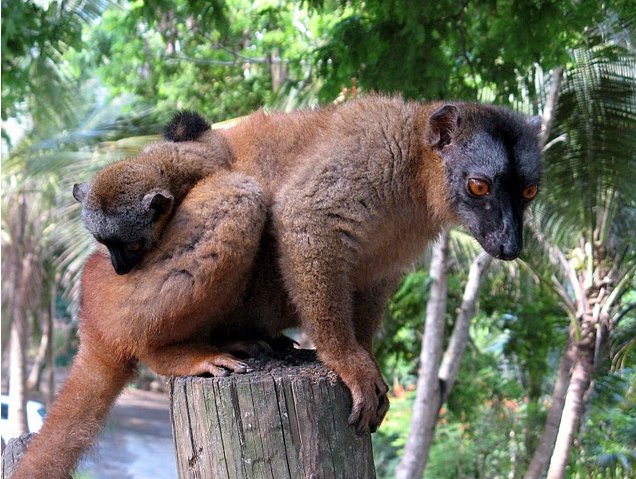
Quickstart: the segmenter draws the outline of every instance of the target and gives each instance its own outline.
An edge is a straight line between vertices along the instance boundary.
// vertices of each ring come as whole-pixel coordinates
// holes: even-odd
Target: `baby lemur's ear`
[[[157,191],[146,194],[143,199],[143,205],[147,210],[152,211],[153,219],[157,219],[165,212],[170,209],[173,203],[174,199],[173,195],[163,189],[162,191]]]
[[[88,193],[89,189],[89,184],[86,182],[78,184],[74,184],[72,193],[74,198],[82,205]]]
[[[164,138],[169,141],[177,142],[190,141],[196,140],[203,133],[211,128],[211,125],[198,113],[191,111],[178,111],[173,117],[164,130]]]
[[[435,149],[441,149],[452,141],[452,135],[460,125],[461,120],[458,108],[450,104],[446,104],[435,111],[429,118],[429,124],[428,139],[431,146]]]

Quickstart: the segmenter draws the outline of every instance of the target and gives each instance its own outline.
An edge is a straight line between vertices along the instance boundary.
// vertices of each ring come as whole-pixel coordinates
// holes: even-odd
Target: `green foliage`
[[[563,349],[567,336],[568,323],[563,310],[558,301],[542,283],[537,283],[530,273],[523,273],[516,278],[501,275],[491,276],[486,295],[482,295],[481,307],[483,312],[488,315],[489,329],[489,337],[495,330],[505,334],[502,352],[519,374],[519,379],[526,390],[531,401],[536,401],[542,395],[544,378],[548,372],[550,352]],[[517,294],[510,292],[510,281],[515,283]],[[483,315],[475,320],[476,325],[483,325]],[[523,282],[525,291],[520,293]]]
[[[333,98],[342,88],[356,82],[366,90],[390,92],[400,91],[408,98],[444,98],[453,97],[473,99],[486,89],[494,92],[498,101],[509,102],[512,95],[519,93],[519,77],[538,63],[546,70],[567,61],[568,49],[582,41],[585,26],[595,26],[605,15],[605,5],[591,0],[558,2],[516,2],[508,0],[465,2],[444,1],[431,3],[402,0],[351,2],[351,13],[343,12],[343,17],[330,33],[331,40],[317,52],[322,74],[327,81],[321,92],[322,98]],[[525,88],[534,88],[529,82]]]
[[[613,43],[601,42],[572,52],[576,67],[570,70],[560,98],[553,138],[564,135],[565,141],[558,141],[546,153],[545,189],[542,200],[548,204],[552,216],[560,217],[581,229],[588,240],[596,234],[599,241],[604,242],[611,236],[624,241],[636,227],[636,215],[632,214],[636,203],[636,185],[633,180],[633,173],[636,169],[636,77],[636,58],[633,53]]]
[[[442,410],[429,456],[426,476],[435,478],[506,477],[512,469],[521,470],[525,454],[523,442],[527,410],[526,392],[519,383],[514,368],[509,367],[503,359],[503,345],[500,334],[486,330],[485,326],[478,326],[472,331],[475,342],[464,357],[459,377],[447,404]],[[409,430],[414,391],[395,388],[396,396],[391,396],[391,408],[384,423],[373,438],[373,442],[378,478],[392,478]],[[499,321],[480,316],[479,323],[487,324]],[[496,331],[502,331],[493,326]]]
[[[391,396],[390,401],[391,407],[387,416],[380,428],[372,437],[374,455],[377,477],[380,479],[385,478],[389,479],[395,477],[395,469],[399,461],[400,456],[400,452],[404,446],[411,421],[413,404],[415,397],[414,390],[406,392],[401,392],[399,396]]]
[[[79,48],[82,44],[82,25],[96,18],[102,10],[104,1],[96,0],[75,4],[71,2],[51,1],[46,8],[31,0],[18,1],[2,0],[2,119],[30,115],[31,117],[57,124],[65,124],[73,115],[72,91],[78,88],[78,84],[62,58],[69,48]],[[7,137],[3,126],[3,136]]]
[[[280,76],[285,92],[303,82],[310,82],[310,72],[304,58],[321,36],[327,16],[310,15],[307,9],[291,2],[237,0],[230,2],[190,2],[183,0],[168,0],[160,2],[137,1],[127,4],[124,8],[112,7],[106,11],[102,22],[87,33],[87,46],[76,53],[74,60],[79,70],[95,71],[113,94],[133,93],[163,112],[171,112],[178,108],[196,109],[216,122],[249,113],[276,100],[279,86],[273,84],[273,74]]]
[[[387,313],[382,324],[380,334],[381,340],[375,342],[375,352],[382,370],[387,377],[393,378],[402,384],[412,383],[415,375],[415,367],[421,346],[421,331],[423,326],[426,304],[431,280],[425,270],[418,270],[405,277],[400,287],[390,301]]]
[[[612,355],[614,367],[623,368],[628,364],[636,364],[636,316],[635,312],[636,306],[636,290],[632,290],[630,293],[625,295],[625,305],[622,309],[611,338],[612,342]]]
[[[589,410],[582,426],[581,445],[583,450],[581,455],[573,464],[572,473],[585,477],[594,478],[601,474],[605,477],[612,478],[627,477],[636,472],[636,369],[625,369],[616,373],[604,374],[595,378],[593,392],[588,406]]]

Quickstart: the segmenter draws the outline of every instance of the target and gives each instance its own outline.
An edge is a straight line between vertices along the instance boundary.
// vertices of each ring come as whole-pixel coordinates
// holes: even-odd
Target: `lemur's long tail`
[[[58,397],[46,417],[41,431],[35,436],[19,464],[13,479],[68,479],[75,468],[82,454],[91,446],[104,423],[115,400],[126,384],[135,374],[135,363],[126,361],[118,362],[109,357],[82,344],[71,368],[69,376],[62,388]]]

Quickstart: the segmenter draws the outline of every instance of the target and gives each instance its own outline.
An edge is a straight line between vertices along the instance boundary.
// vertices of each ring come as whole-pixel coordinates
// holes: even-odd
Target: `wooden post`
[[[171,413],[179,479],[375,479],[370,435],[358,438],[347,422],[351,409],[351,399],[348,391],[334,373],[315,360],[313,352],[297,350],[281,359],[247,360],[256,370],[244,375],[233,375],[223,378],[179,377],[170,381]]]
[[[1,475],[2,479],[10,479],[13,475],[21,458],[26,452],[29,443],[36,434],[31,433],[25,433],[18,437],[10,439],[3,451],[2,456],[2,468]]]

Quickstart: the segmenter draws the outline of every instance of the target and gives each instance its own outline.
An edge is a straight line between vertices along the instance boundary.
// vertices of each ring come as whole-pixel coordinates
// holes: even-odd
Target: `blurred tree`
[[[636,228],[636,189],[633,174],[636,168],[636,59],[632,53],[617,45],[593,40],[585,49],[578,49],[573,52],[574,65],[568,72],[559,103],[554,129],[556,139],[546,153],[542,208],[535,209],[530,224],[536,245],[544,249],[545,255],[528,256],[528,261],[548,285],[552,286],[571,319],[569,345],[564,354],[572,365],[564,398],[553,397],[553,408],[563,404],[548,475],[551,479],[564,477],[571,445],[581,419],[586,394],[594,371],[608,354],[607,342],[619,310],[620,299],[632,283],[636,264],[636,252],[631,234]],[[535,455],[526,478],[539,477],[547,460],[544,447],[539,447],[543,456]],[[542,441],[551,442],[548,423]],[[540,258],[549,258],[548,262],[541,263]]]
[[[4,121],[11,117],[25,117],[28,113],[30,123],[40,122],[42,132],[50,132],[56,126],[64,125],[73,114],[70,93],[76,85],[68,74],[61,59],[64,49],[80,43],[81,23],[94,17],[99,9],[99,2],[86,2],[81,9],[67,10],[62,3],[52,2],[45,8],[31,1],[19,2],[2,1],[3,26],[2,31],[2,100],[3,138],[11,147]],[[26,412],[26,353],[29,337],[29,316],[36,310],[45,281],[42,265],[46,246],[42,240],[43,232],[47,225],[49,210],[37,211],[48,195],[28,174],[10,166],[7,155],[3,155],[3,194],[2,198],[3,220],[3,271],[9,276],[3,280],[3,309],[11,319],[11,332],[9,425],[15,435],[27,431]]]

